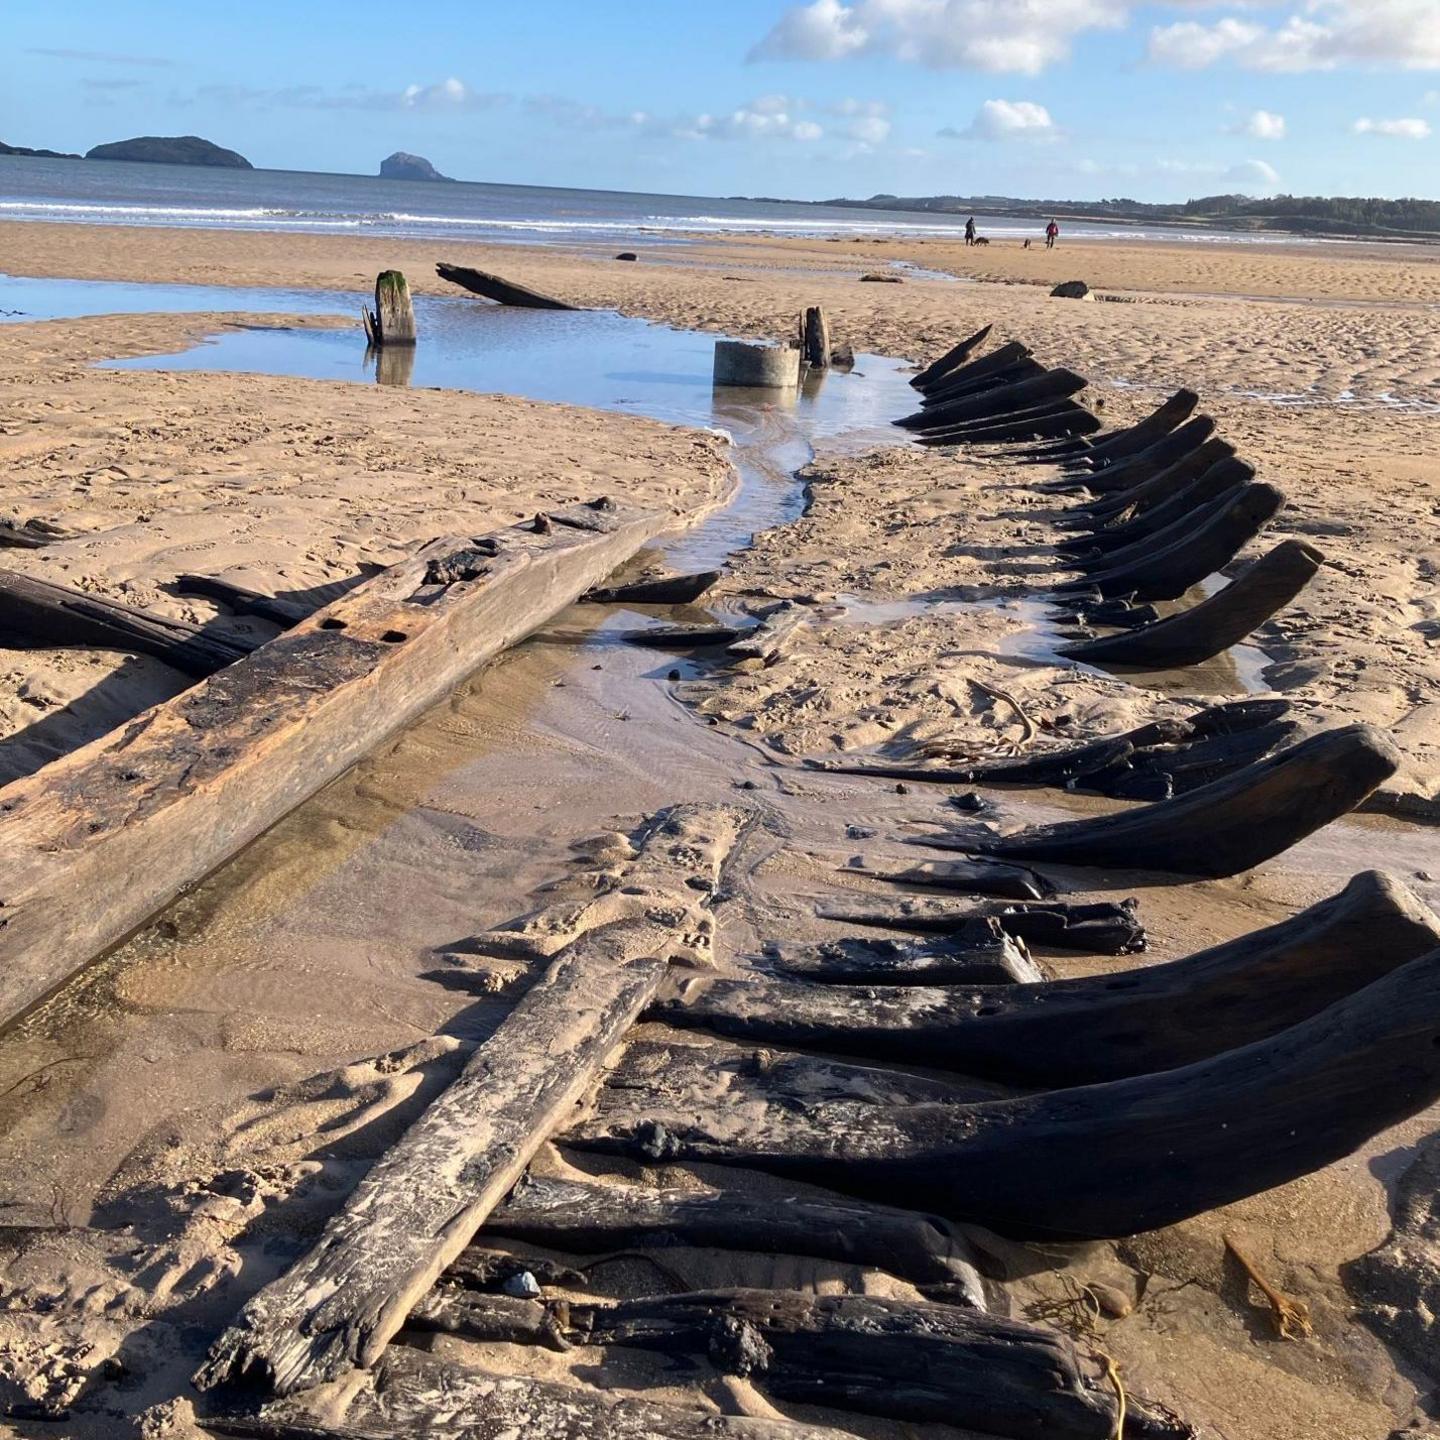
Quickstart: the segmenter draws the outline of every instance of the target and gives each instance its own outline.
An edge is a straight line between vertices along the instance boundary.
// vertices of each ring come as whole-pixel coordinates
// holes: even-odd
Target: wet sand
[[[1045,476],[979,469],[937,452],[835,453],[817,457],[808,514],[736,556],[716,602],[739,611],[793,596],[815,603],[816,623],[780,666],[729,674],[616,644],[613,633],[644,618],[577,607],[301,809],[126,947],[8,1035],[0,1053],[0,1158],[11,1234],[0,1373],[50,1374],[122,1351],[136,1376],[120,1407],[128,1417],[182,1389],[198,1347],[314,1231],[314,1225],[508,1001],[469,998],[428,978],[454,941],[537,904],[536,891],[576,867],[574,843],[679,799],[740,799],[765,816],[721,914],[722,964],[735,964],[760,938],[815,936],[811,897],[867,884],[841,871],[852,854],[915,858],[895,842],[941,814],[940,798],[796,769],[796,756],[948,734],[985,746],[1012,743],[1011,716],[970,682],[999,678],[1041,716],[1086,735],[1189,704],[1187,689],[1062,674],[1038,651],[1026,597],[1045,568],[1049,500],[1016,487]],[[1268,677],[1324,715],[1359,716],[1393,728],[1419,768],[1435,757],[1434,549],[1440,418],[1381,404],[1384,393],[1433,398],[1436,359],[1413,310],[1215,302],[1071,305],[1018,285],[859,284],[850,255],[802,276],[802,246],[729,246],[725,266],[596,264],[573,256],[446,246],[444,252],[592,303],[735,333],[782,333],[802,303],[823,299],[851,344],[924,359],[985,319],[1098,381],[1142,384],[1106,393],[1118,422],[1181,381],[1200,387],[1225,436],[1292,497],[1277,533],[1314,537],[1336,562],[1264,643],[1289,666],[1320,669]],[[508,400],[246,377],[93,372],[87,358],[164,347],[207,321],[127,318],[0,330],[0,388],[14,509],[104,531],[64,572],[139,604],[173,605],[162,585],[178,569],[224,568],[244,584],[314,585],[453,522],[469,526],[603,486],[684,508],[708,503],[726,482],[726,452],[712,437]],[[1061,1293],[1061,1271],[1144,1294],[1132,1315],[1102,1328],[1129,1386],[1230,1437],[1385,1437],[1414,1413],[1415,1385],[1353,1313],[1338,1267],[1385,1239],[1388,1189],[1438,1117],[1428,1113],[1314,1176],[1130,1243],[1037,1251],[1014,1303]],[[1157,961],[1272,922],[1380,863],[1422,887],[1435,831],[1358,817],[1236,881],[1137,890]],[[53,263],[61,273],[178,278],[333,286],[396,260],[427,284],[418,247],[177,232],[109,232],[84,255],[68,227],[4,227],[11,269]],[[1282,1346],[1222,1258],[1226,1230],[1315,1313],[1316,1339]],[[673,1256],[692,1284],[875,1284],[819,1264],[780,1274],[771,1257]],[[1006,824],[1107,807],[1102,800],[1010,792],[998,802]],[[512,1347],[466,1347],[490,1364],[549,1375],[588,1364]],[[1232,392],[1288,383],[1295,368],[1318,390],[1310,407],[1284,410]],[[608,1356],[605,1383],[654,1393],[667,1380],[631,1357]],[[59,661],[7,651],[9,701]],[[695,1383],[717,1408],[762,1410],[765,1403],[702,1372]],[[1131,963],[1046,955],[1058,974]],[[941,614],[864,608],[918,599],[958,606]],[[116,1434],[114,1418],[78,1419],[75,1434]],[[1140,877],[1115,875],[1097,895],[1125,895]],[[899,1438],[900,1427],[862,1421],[863,1433]],[[415,1046],[381,1065],[364,1057]]]

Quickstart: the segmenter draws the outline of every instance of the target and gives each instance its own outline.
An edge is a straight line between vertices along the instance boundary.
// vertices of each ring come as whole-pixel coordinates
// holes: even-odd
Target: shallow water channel
[[[862,831],[897,859],[926,858],[893,842],[939,817],[942,797],[783,767],[743,737],[704,724],[678,701],[675,684],[696,673],[690,661],[623,643],[623,630],[700,615],[696,610],[574,606],[304,805],[115,953],[10,1031],[0,1049],[0,1215],[16,1223],[84,1219],[98,1188],[139,1140],[189,1107],[229,1104],[257,1090],[450,1029],[483,1033],[486,1006],[434,979],[438,951],[535,905],[534,891],[574,866],[573,843],[680,800],[733,800],[757,807],[765,822],[749,845],[746,887],[726,913],[726,946],[741,950],[760,933],[806,933],[814,895],[832,886]],[[732,505],[657,549],[668,567],[715,568],[760,529],[799,515],[804,493],[794,474],[817,446],[867,448],[899,438],[888,421],[914,404],[903,362],[865,354],[851,374],[829,373],[791,396],[711,388],[712,335],[676,331],[607,313],[507,311],[466,299],[419,298],[420,340],[409,375],[381,374],[381,381],[509,392],[728,430],[742,484]],[[1146,892],[1156,954],[1179,952],[1278,918],[1281,907],[1331,891],[1382,845],[1400,873],[1422,862],[1425,841],[1382,821],[1356,820],[1316,837],[1284,860],[1284,874],[1236,887],[1210,886],[1213,913],[1197,920],[1195,887]],[[243,370],[365,381],[377,378],[356,331],[266,327],[228,330],[178,354],[118,362],[128,368]],[[122,309],[317,313],[358,308],[362,297],[252,291],[0,281],[0,310],[25,309],[35,318]],[[997,818],[1013,823],[1108,807],[1079,797],[1013,792],[999,799]],[[854,598],[851,617],[867,624],[898,617],[908,603]],[[961,627],[966,607],[945,606]]]

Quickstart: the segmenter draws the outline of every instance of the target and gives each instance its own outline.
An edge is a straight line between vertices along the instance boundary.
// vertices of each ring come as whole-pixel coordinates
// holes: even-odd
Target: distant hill
[[[17,156],[37,158],[52,158],[81,159],[77,154],[9,145],[0,140],[0,156]]]
[[[1287,195],[1259,198],[1235,194],[1205,197],[1181,203],[1155,204],[1123,198],[1090,201],[1028,200],[993,195],[905,197],[879,193],[867,199],[833,199],[813,203],[841,207],[956,215],[977,214],[1043,220],[1054,217],[1104,221],[1120,224],[1171,224],[1239,230],[1259,230],[1383,239],[1440,239],[1440,201],[1349,197],[1295,197]]]
[[[97,146],[86,152],[86,160],[116,160],[178,165],[205,166],[248,170],[253,168],[250,162],[234,151],[222,148],[207,140],[197,136],[163,137],[146,136]]]
[[[428,159],[405,152],[395,152],[380,163],[379,177],[406,180],[448,181],[452,178],[440,174]]]

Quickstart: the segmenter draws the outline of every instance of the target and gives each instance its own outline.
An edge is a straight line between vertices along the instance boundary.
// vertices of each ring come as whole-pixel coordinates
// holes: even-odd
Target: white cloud
[[[436,83],[425,85],[411,84],[401,93],[400,102],[406,109],[465,110],[490,108],[497,102],[494,95],[474,91],[461,80],[453,76]]]
[[[1329,70],[1349,65],[1419,70],[1440,69],[1440,7],[1435,0],[1292,0],[1289,13],[1277,25],[1264,25],[1228,15],[1210,23],[1183,21],[1153,28],[1149,40],[1148,57],[1155,62],[1197,70],[1227,59],[1247,69],[1281,72]]]
[[[1258,140],[1277,141],[1285,138],[1287,129],[1285,118],[1280,114],[1263,109],[1257,109],[1251,113],[1240,128],[1240,132]]]
[[[1059,131],[1046,107],[1035,102],[993,99],[983,102],[970,125],[963,130],[948,127],[938,133],[947,138],[963,138],[996,141],[1018,138],[1025,139],[1053,139]]]
[[[1273,166],[1262,160],[1252,159],[1230,167],[1223,174],[1222,178],[1244,190],[1261,190],[1272,193],[1279,187],[1281,177]]]
[[[1035,74],[1069,55],[1073,38],[1087,31],[1123,26],[1131,7],[1128,0],[815,0],[791,9],[751,51],[750,59],[837,60],[864,54],[886,55],[936,68],[970,68],[984,71]]]
[[[1375,119],[1363,117],[1354,122],[1352,129],[1355,134],[1414,140],[1425,140],[1433,133],[1429,122],[1421,118],[1407,118]]]

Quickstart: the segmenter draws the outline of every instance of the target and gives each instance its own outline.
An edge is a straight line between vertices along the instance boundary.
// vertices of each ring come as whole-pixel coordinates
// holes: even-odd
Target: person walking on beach
[[[966,246],[973,246],[976,236],[976,224],[973,216],[966,221],[964,236]]]
[[[1053,249],[1059,234],[1059,229],[1058,224],[1053,218],[1047,226],[1045,232],[1047,249]]]

